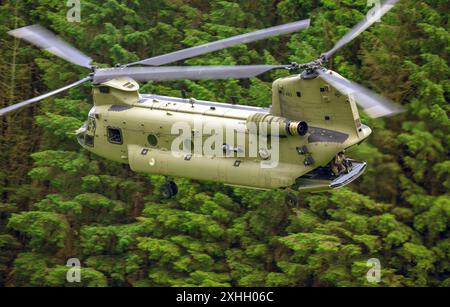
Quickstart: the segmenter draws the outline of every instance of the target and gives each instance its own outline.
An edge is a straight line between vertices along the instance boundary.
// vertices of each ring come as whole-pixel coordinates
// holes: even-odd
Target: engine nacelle
[[[247,118],[247,128],[251,131],[255,131],[255,128],[257,133],[265,133],[261,130],[265,127],[268,135],[277,135],[286,137],[289,136],[294,136],[298,135],[303,136],[307,134],[309,128],[307,123],[303,121],[292,121],[286,118],[275,116],[268,114],[260,113],[256,113]]]

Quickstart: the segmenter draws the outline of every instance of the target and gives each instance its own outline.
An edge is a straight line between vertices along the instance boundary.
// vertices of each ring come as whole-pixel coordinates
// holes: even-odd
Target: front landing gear
[[[160,187],[160,195],[161,195],[163,199],[170,199],[177,195],[178,191],[178,188],[175,182],[174,182],[170,180],[168,181]]]
[[[298,196],[288,190],[286,191],[285,200],[285,204],[291,208],[298,208],[300,202]]]

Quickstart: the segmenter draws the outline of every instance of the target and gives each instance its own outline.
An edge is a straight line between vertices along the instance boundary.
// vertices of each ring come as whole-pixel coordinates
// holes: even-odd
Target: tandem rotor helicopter
[[[190,178],[200,180],[220,182],[228,185],[259,189],[283,189],[299,191],[318,192],[339,188],[358,178],[365,171],[366,163],[347,158],[344,153],[347,148],[363,142],[373,131],[361,123],[357,104],[371,117],[389,116],[401,112],[401,108],[365,88],[350,81],[323,66],[336,52],[364,31],[391,9],[399,0],[387,0],[379,7],[376,18],[365,18],[335,44],[333,48],[314,61],[306,64],[226,66],[161,66],[233,46],[294,32],[309,27],[310,20],[304,20],[245,34],[124,65],[108,68],[98,68],[91,65],[92,59],[63,41],[47,30],[37,25],[17,29],[9,32],[13,36],[27,41],[74,64],[91,69],[91,73],[82,80],[35,98],[1,109],[0,116],[88,82],[92,82],[93,107],[89,113],[86,123],[76,132],[78,141],[82,147],[95,154],[110,160],[129,165],[133,171],[138,172]],[[240,105],[145,94],[140,94],[138,82],[178,80],[194,80],[254,77],[274,69],[286,69],[293,72],[303,72],[274,81],[272,89],[272,105],[270,109]],[[217,126],[237,128],[229,143],[215,144],[225,155],[203,155],[191,154],[195,146],[192,140],[205,139],[208,135],[199,133],[195,127],[198,122],[205,124],[213,123]],[[188,139],[189,150],[182,155],[173,155],[171,145],[180,136],[173,133],[172,126],[179,122],[187,123],[192,139]],[[273,153],[268,145],[275,141],[278,145],[278,160],[274,167],[261,167],[262,162],[269,160]],[[178,190],[176,184],[169,179],[161,189],[161,195],[166,198],[174,196]],[[249,151],[235,145],[238,138],[251,147],[260,136],[267,142],[257,143],[256,155],[251,155]],[[276,133],[269,129],[264,133],[259,129],[249,129],[260,124],[269,124],[276,127]],[[210,130],[210,135],[217,134],[220,129]],[[290,202],[297,202],[291,197]]]

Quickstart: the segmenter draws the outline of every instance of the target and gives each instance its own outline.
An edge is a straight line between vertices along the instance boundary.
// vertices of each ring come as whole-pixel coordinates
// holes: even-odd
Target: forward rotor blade
[[[138,64],[150,66],[159,66],[194,57],[200,55],[224,49],[235,45],[253,42],[271,37],[295,32],[302,29],[308,28],[310,25],[310,20],[308,19],[283,25],[273,27],[225,39],[186,49],[163,55],[154,57],[126,65],[127,66],[137,65]]]
[[[370,117],[375,118],[394,115],[403,111],[403,110],[400,106],[393,103],[373,92],[330,71],[319,71],[319,74],[323,79],[334,87],[343,94],[354,98],[356,103],[362,107],[363,109]]]
[[[288,66],[272,65],[245,65],[241,66],[192,66],[158,67],[142,67],[120,68],[99,69],[95,71],[94,79],[94,83],[98,84],[115,78],[124,77],[129,77],[137,81],[148,81],[152,80],[159,81],[182,80],[194,80],[217,79],[221,79],[234,78],[238,79],[254,77],[274,69],[284,69]]]
[[[381,19],[381,17],[394,7],[394,5],[400,0],[386,0],[379,8],[375,7],[372,9],[374,13],[373,16],[367,16],[343,37],[339,40],[331,50],[322,55],[327,59],[328,59],[336,52],[359,35],[373,24]]]
[[[91,66],[92,59],[67,43],[62,40],[51,32],[44,28],[38,25],[33,25],[9,31],[9,34],[17,38],[22,39],[39,47],[69,62],[83,67],[90,68]]]
[[[53,91],[43,95],[15,104],[2,109],[0,109],[0,116],[1,116],[7,113],[21,108],[40,101],[46,98],[50,97],[67,90],[74,87],[78,86],[86,82],[91,80],[91,77],[87,77],[74,83],[59,89]]]

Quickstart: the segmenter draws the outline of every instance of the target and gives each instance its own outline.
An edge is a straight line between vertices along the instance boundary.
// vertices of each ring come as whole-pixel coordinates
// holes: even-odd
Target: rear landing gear
[[[161,195],[163,199],[170,199],[175,196],[176,196],[178,192],[178,188],[175,182],[171,181],[168,181],[160,187],[160,195]]]

